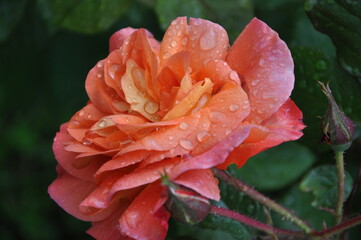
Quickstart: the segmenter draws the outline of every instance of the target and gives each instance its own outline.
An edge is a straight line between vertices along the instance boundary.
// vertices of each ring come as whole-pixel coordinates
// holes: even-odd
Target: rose
[[[110,40],[110,53],[106,59],[99,61],[86,78],[86,89],[90,100],[88,104],[73,116],[69,122],[62,125],[54,140],[53,148],[58,164],[58,177],[49,188],[50,196],[69,213],[80,219],[94,222],[88,233],[97,239],[165,239],[170,214],[164,206],[167,196],[159,179],[165,172],[172,181],[191,189],[209,199],[219,200],[218,180],[212,176],[211,167],[225,168],[232,163],[242,166],[248,158],[266,149],[286,141],[298,139],[304,126],[301,121],[302,113],[289,98],[294,85],[293,62],[287,46],[272,29],[256,18],[251,20],[230,49],[226,32],[221,26],[205,20],[191,18],[188,23],[185,17],[175,19],[166,32],[161,44],[156,41],[150,33],[143,29],[126,28],[115,33]]]

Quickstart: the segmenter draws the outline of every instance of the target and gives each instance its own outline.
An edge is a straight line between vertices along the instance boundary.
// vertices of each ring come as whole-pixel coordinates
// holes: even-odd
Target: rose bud
[[[348,118],[337,104],[332,94],[328,84],[326,86],[320,82],[321,87],[327,98],[329,103],[329,106],[322,119],[321,125],[321,129],[324,135],[323,140],[330,144],[332,148],[336,151],[343,151],[348,149],[351,145],[353,139],[354,133],[354,129],[355,127],[353,122]]]
[[[175,220],[191,225],[196,224],[200,222],[205,219],[209,212],[211,208],[210,201],[206,198],[198,194],[192,190],[183,186],[177,184],[168,179],[166,175],[163,178],[162,184],[167,186],[169,192],[169,196],[167,201],[166,206]]]

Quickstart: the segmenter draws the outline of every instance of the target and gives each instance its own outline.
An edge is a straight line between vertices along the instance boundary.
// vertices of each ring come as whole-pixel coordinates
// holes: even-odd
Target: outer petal
[[[191,18],[188,26],[186,17],[179,17],[173,21],[167,30],[162,42],[160,50],[160,56],[161,66],[167,65],[166,60],[173,55],[184,50],[189,52],[190,60],[190,65],[193,71],[196,72],[201,68],[206,61],[214,59],[219,59],[224,60],[228,46],[228,37],[226,31],[220,26],[207,20]]]
[[[246,90],[250,99],[252,110],[251,114],[248,120],[258,122],[268,118],[288,99],[294,86],[293,61],[289,50],[286,45],[278,36],[278,34],[271,29],[264,23],[255,17],[246,27],[237,39],[231,48],[227,57],[227,61],[231,67],[239,73],[244,81]]]
[[[49,186],[48,191],[52,199],[54,199],[65,211],[74,216],[84,221],[98,221],[102,220],[106,218],[111,214],[113,209],[108,209],[91,216],[86,215],[79,211],[79,206],[83,199],[87,197],[93,190],[95,186],[94,183],[82,180],[72,176],[67,173],[60,167],[58,167],[58,178]]]
[[[123,44],[125,39],[129,36],[135,31],[138,30],[130,27],[126,27],[128,28],[124,28],[116,32],[110,37],[109,42],[109,52],[111,52],[115,50],[120,48]]]
[[[262,124],[262,125],[270,130],[269,134],[263,141],[250,142],[242,144],[238,147],[232,152],[224,163],[217,167],[225,169],[229,164],[236,163],[238,167],[242,167],[248,159],[253,156],[260,152],[284,142],[292,140],[296,140],[304,134],[300,131],[306,126],[302,122],[302,113],[291,99],[288,99],[274,115],[269,119]]]
[[[191,170],[184,173],[178,177],[174,180],[177,183],[187,187],[197,192],[207,198],[212,199],[218,201],[220,200],[220,192],[218,186],[218,181],[213,175],[212,171],[209,169],[198,169],[194,170]]]
[[[66,133],[67,124],[63,124],[60,131],[56,135],[54,139],[53,147],[53,151],[58,162],[61,166],[63,168],[70,174],[78,178],[86,180],[93,180],[93,175],[101,165],[102,161],[101,159],[93,161],[85,167],[80,169],[74,168],[73,165],[75,159],[77,155],[77,153],[70,152],[65,150],[64,144],[74,139],[70,135]]]
[[[98,240],[131,240],[131,238],[122,235],[119,229],[119,219],[121,215],[124,211],[128,204],[124,202],[120,202],[122,203],[119,203],[120,207],[114,211],[112,215],[106,219],[102,221],[93,223],[93,226],[86,232],[89,234],[93,237]]]
[[[159,184],[161,183],[157,182],[147,186],[136,198],[123,214],[119,220],[121,232],[127,236],[135,239],[150,240],[161,240],[165,238],[168,228],[168,220],[170,216],[169,212],[165,210],[163,205],[166,200],[166,196],[164,192],[165,188]]]

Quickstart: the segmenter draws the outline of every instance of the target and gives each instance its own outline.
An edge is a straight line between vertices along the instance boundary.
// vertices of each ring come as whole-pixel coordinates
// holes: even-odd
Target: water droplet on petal
[[[200,48],[203,50],[209,50],[215,48],[217,45],[217,36],[216,32],[212,29],[208,29],[200,38]]]
[[[156,113],[158,111],[159,107],[158,103],[150,101],[149,101],[145,103],[144,108],[144,109],[147,113],[152,114]]]
[[[216,111],[215,112],[211,112],[210,115],[210,120],[214,123],[221,122],[224,118],[225,120],[224,115],[224,114],[220,112]]]
[[[179,127],[181,130],[185,130],[188,129],[189,125],[188,123],[184,122],[182,122]]]
[[[100,128],[104,128],[106,125],[106,121],[104,119],[99,122],[99,126]]]
[[[102,68],[103,66],[103,62],[98,62],[97,65],[98,68]]]
[[[108,69],[108,73],[110,77],[114,79],[115,77],[116,72],[120,69],[120,66],[116,64],[111,65]]]
[[[229,130],[228,128],[225,132],[225,135],[228,136],[231,132],[230,128]]]
[[[238,75],[236,71],[231,71],[230,76],[229,76],[231,80],[237,81],[238,79]]]
[[[172,41],[171,45],[172,47],[176,47],[177,44],[176,41]]]
[[[197,135],[197,139],[199,142],[203,142],[204,141],[209,137],[212,135],[208,132],[206,131],[200,131]]]
[[[82,110],[81,111],[80,110],[78,114],[81,118],[84,114],[84,111]]]
[[[168,139],[171,141],[174,140],[174,136],[170,135],[169,137],[168,135]]]
[[[229,108],[229,109],[231,112],[235,112],[239,109],[239,105],[237,104],[231,104]]]
[[[260,80],[258,79],[254,79],[251,83],[252,86],[255,86],[259,84]]]
[[[188,41],[188,39],[187,38],[183,38],[181,42],[183,46],[187,46],[186,45]]]
[[[170,52],[166,52],[164,55],[164,58],[168,58],[172,55],[171,54]]]
[[[179,145],[183,148],[187,150],[192,150],[194,147],[193,143],[186,139],[180,139],[179,141]]]
[[[97,73],[97,77],[100,78],[103,76],[102,73]]]
[[[259,63],[260,66],[263,67],[265,63],[264,59],[262,58],[260,58]]]

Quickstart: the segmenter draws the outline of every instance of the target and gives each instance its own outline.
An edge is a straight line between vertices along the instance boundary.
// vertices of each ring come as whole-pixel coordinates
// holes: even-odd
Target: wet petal
[[[174,182],[175,182],[191,189],[197,192],[205,197],[209,199],[212,199],[218,201],[220,200],[220,192],[218,186],[218,181],[213,175],[212,171],[209,169],[197,169],[195,170],[191,170],[184,173],[175,179]]]
[[[67,124],[63,124],[60,131],[56,135],[54,139],[53,147],[53,151],[58,162],[68,173],[81,179],[88,180],[93,180],[93,175],[101,165],[102,163],[101,159],[94,161],[90,164],[84,168],[80,169],[74,168],[73,164],[77,155],[77,153],[66,151],[64,144],[74,139],[70,135],[66,133]]]
[[[166,200],[166,195],[164,192],[164,187],[158,182],[149,185],[142,191],[125,211],[122,215],[119,221],[120,225],[120,229],[123,234],[130,237],[135,239],[139,239],[156,240],[165,239],[166,234],[168,229],[168,220],[170,215],[163,205]]]
[[[218,167],[225,169],[229,164],[235,163],[239,168],[251,157],[267,149],[280,144],[287,141],[296,140],[304,134],[300,131],[306,126],[302,122],[302,113],[295,104],[292,100],[288,99],[275,114],[272,115],[271,118],[264,122],[263,126],[269,130],[269,132],[266,138],[260,141],[250,141],[247,143],[241,145],[234,150],[223,164]]]
[[[111,52],[115,50],[120,48],[123,44],[125,39],[129,36],[135,31],[138,30],[130,27],[126,27],[128,28],[124,28],[116,32],[110,37],[109,42],[109,52]]]
[[[165,66],[166,60],[171,56],[182,51],[189,51],[190,63],[193,72],[196,72],[203,67],[204,63],[213,59],[219,59],[224,60],[228,49],[228,37],[226,31],[219,25],[206,20],[200,19],[190,18],[189,24],[187,24],[187,17],[179,17],[173,21],[167,30],[163,39],[160,50],[160,56],[161,66]]]
[[[119,219],[121,215],[129,204],[130,203],[128,203],[124,201],[119,203],[119,208],[115,209],[111,216],[102,221],[96,222],[94,222],[92,226],[87,232],[87,233],[93,237],[98,240],[131,240],[131,238],[122,235],[119,229]]]
[[[250,99],[252,111],[248,121],[254,121],[258,123],[272,115],[289,97],[294,85],[293,62],[290,52],[285,43],[279,38],[278,34],[271,29],[264,23],[255,17],[246,27],[237,39],[231,48],[228,54],[227,59],[228,64],[241,76],[245,83],[245,89]]]
[[[106,218],[110,215],[112,211],[102,211],[94,215],[89,216],[79,211],[79,206],[82,201],[92,192],[95,187],[94,183],[87,181],[82,180],[78,178],[74,177],[67,173],[60,167],[58,167],[58,178],[49,186],[48,191],[52,199],[54,199],[57,203],[60,206],[71,215],[84,221],[98,221],[102,220]]]

